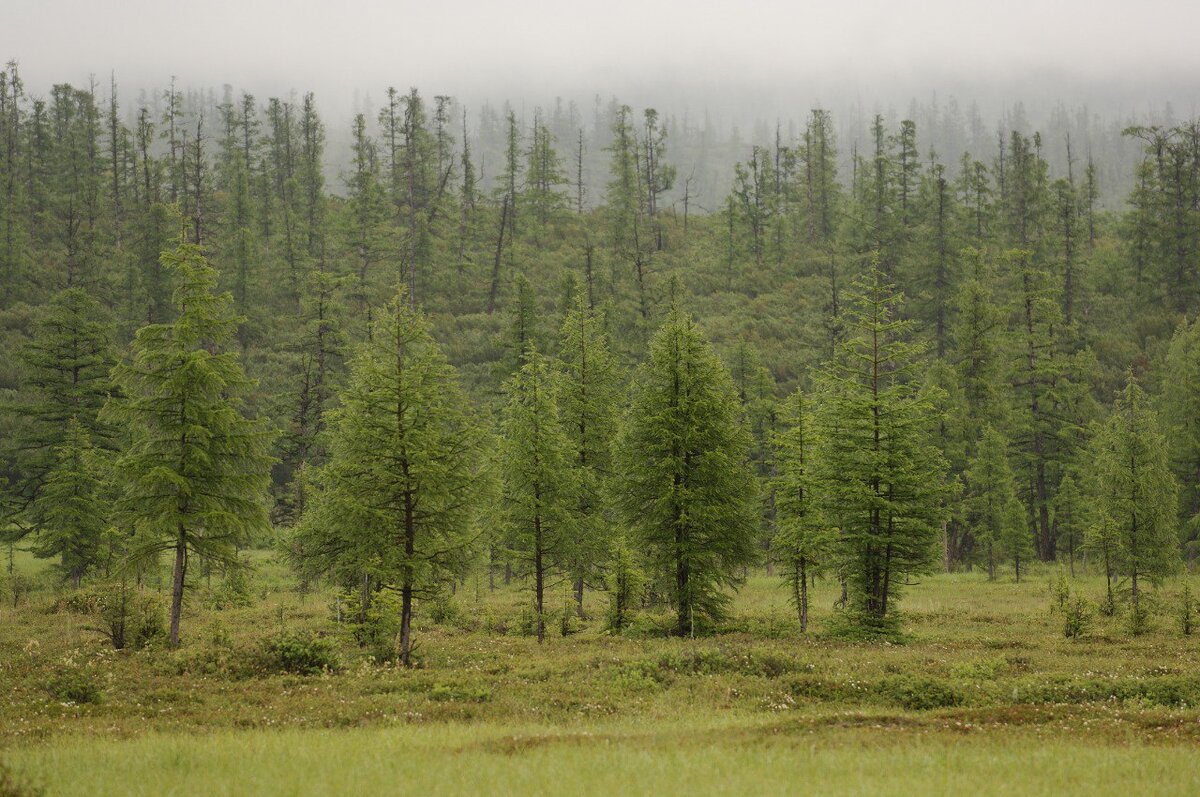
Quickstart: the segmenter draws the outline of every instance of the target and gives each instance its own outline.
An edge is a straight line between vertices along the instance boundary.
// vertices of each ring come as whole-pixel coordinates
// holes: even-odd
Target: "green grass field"
[[[115,652],[94,628],[99,619],[52,588],[49,571],[33,578],[43,585],[17,606],[0,608],[0,757],[17,782],[57,795],[460,793],[595,794],[629,793],[1094,794],[1200,794],[1200,636],[1183,636],[1176,619],[1180,579],[1161,586],[1151,632],[1131,637],[1122,616],[1097,616],[1083,639],[1064,638],[1062,613],[1050,612],[1051,569],[1014,584],[1009,576],[990,584],[978,573],[938,575],[908,587],[902,604],[907,635],[900,644],[846,642],[821,634],[837,587],[819,582],[814,600],[815,632],[802,637],[782,587],[763,573],[751,575],[722,631],[691,641],[657,635],[651,617],[623,638],[605,635],[593,619],[566,638],[554,632],[543,645],[517,632],[527,597],[516,584],[492,592],[481,578],[463,585],[436,624],[427,605],[417,618],[419,668],[408,671],[374,663],[337,622],[334,595],[319,589],[303,595],[269,555],[259,554],[249,608],[213,609],[203,578],[185,616],[183,649]],[[335,643],[341,666],[337,672],[306,676],[273,672],[253,656],[278,630],[319,632]],[[95,691],[85,703],[63,698],[63,679],[84,682]],[[1082,575],[1072,586],[1095,600],[1103,594],[1103,579]],[[592,594],[589,611],[601,615],[604,595]],[[34,562],[18,552],[17,566],[32,574]]]

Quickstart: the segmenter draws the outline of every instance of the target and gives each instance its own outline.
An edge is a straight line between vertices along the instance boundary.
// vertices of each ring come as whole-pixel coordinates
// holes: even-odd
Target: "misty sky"
[[[161,86],[174,74],[183,86],[235,86],[265,93],[313,89],[326,100],[361,89],[378,96],[388,84],[469,98],[619,93],[633,101],[661,90],[701,100],[705,94],[734,95],[741,89],[767,96],[806,94],[805,101],[833,92],[856,91],[867,98],[949,90],[968,96],[974,88],[1008,94],[1051,90],[1069,100],[1072,94],[1111,90],[1123,98],[1193,100],[1200,75],[1200,2],[1145,0],[1137,3],[1108,0],[936,0],[921,2],[870,0],[715,2],[696,0],[606,0],[590,3],[464,0],[457,2],[264,0],[4,0],[0,58],[17,58],[32,90],[44,92],[53,81],[86,82],[90,73],[105,81],[111,69],[125,87]]]

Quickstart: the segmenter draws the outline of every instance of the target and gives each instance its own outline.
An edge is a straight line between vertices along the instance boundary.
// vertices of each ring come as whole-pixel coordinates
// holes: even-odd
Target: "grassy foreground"
[[[1182,635],[1175,618],[1181,579],[1158,591],[1151,631],[1133,637],[1123,617],[1095,617],[1083,638],[1065,639],[1063,614],[1050,611],[1050,569],[1016,584],[1008,577],[989,583],[978,573],[939,575],[909,587],[902,603],[908,637],[901,644],[857,643],[823,635],[837,587],[819,582],[814,600],[815,632],[802,636],[777,579],[752,574],[720,632],[693,640],[663,638],[649,615],[627,636],[608,636],[595,618],[539,644],[521,631],[527,596],[516,584],[491,591],[481,579],[462,586],[449,606],[424,607],[418,618],[419,669],[405,670],[376,663],[337,619],[338,602],[328,590],[299,594],[285,572],[267,556],[259,556],[249,605],[221,609],[201,584],[187,612],[184,648],[115,652],[94,629],[99,621],[84,602],[56,590],[27,556],[18,564],[43,585],[14,608],[0,607],[0,758],[19,784],[43,788],[46,795],[164,794],[559,793],[662,793],[1065,794],[1198,794],[1200,784],[1200,635]],[[320,634],[337,653],[338,670],[308,676],[274,670],[261,651],[280,631]],[[1103,579],[1080,575],[1071,588],[1095,600],[1103,591]],[[605,596],[592,593],[589,612],[600,616]]]
[[[1039,739],[1025,735],[978,737],[912,734],[903,728],[816,731],[799,725],[745,722],[601,725],[588,729],[450,725],[365,730],[224,732],[206,737],[154,735],[128,741],[72,740],[67,744],[21,749],[9,757],[19,773],[27,773],[55,795],[476,794],[667,794],[726,795],[805,793],[832,794],[1200,794],[1200,774],[1194,747],[1129,745]]]

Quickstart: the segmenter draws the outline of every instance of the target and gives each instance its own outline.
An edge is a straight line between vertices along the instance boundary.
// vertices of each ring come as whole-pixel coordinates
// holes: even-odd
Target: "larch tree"
[[[811,426],[811,411],[802,390],[796,390],[785,402],[781,412],[782,428],[774,435],[775,463],[777,474],[773,481],[777,528],[774,545],[803,632],[807,631],[809,620],[809,580],[832,563],[838,534],[823,518],[815,492],[811,458],[814,447]]]
[[[1172,467],[1181,485],[1180,519],[1184,525],[1185,541],[1190,556],[1194,556],[1200,540],[1200,321],[1184,322],[1177,327],[1168,348],[1162,382],[1162,419],[1169,442]]]
[[[1087,518],[1087,514],[1076,479],[1068,472],[1062,479],[1055,497],[1053,519],[1057,537],[1068,556],[1070,574],[1074,578],[1076,560],[1083,547]]]
[[[579,292],[560,329],[558,361],[562,376],[559,406],[563,428],[571,444],[572,456],[578,479],[575,543],[570,565],[577,613],[583,617],[584,587],[600,575],[610,544],[606,532],[610,519],[607,483],[612,477],[611,446],[615,434],[619,385],[619,373],[601,317],[587,305],[586,296]]]
[[[189,556],[197,555],[211,562],[236,565],[236,546],[269,527],[266,501],[270,479],[272,434],[261,421],[247,417],[241,397],[250,386],[236,354],[225,350],[240,321],[231,311],[232,295],[214,293],[217,275],[195,246],[184,244],[163,255],[163,262],[178,282],[172,298],[178,314],[172,323],[146,325],[135,336],[129,361],[118,365],[112,373],[121,394],[105,407],[106,416],[128,440],[114,468],[122,494],[117,505],[118,515],[134,529],[146,555],[174,551],[170,620],[170,645],[178,646]]]
[[[533,582],[533,606],[538,642],[543,642],[545,634],[545,595],[548,577],[570,569],[575,541],[575,513],[578,505],[575,454],[560,417],[557,395],[559,391],[557,375],[547,358],[534,351],[518,372],[505,385],[507,401],[503,411],[500,459],[503,482],[503,519],[506,543],[510,556],[527,567]]]
[[[58,464],[58,448],[65,442],[72,418],[80,424],[93,445],[111,448],[113,433],[98,416],[111,391],[110,371],[115,362],[112,321],[101,303],[82,288],[71,288],[57,293],[43,309],[34,323],[30,339],[18,352],[25,389],[7,409],[13,426],[4,443],[15,477],[14,510],[40,512],[37,507],[47,476]]]
[[[855,284],[856,292],[848,318],[848,338],[838,348],[838,356],[824,367],[818,382],[818,400],[813,424],[817,442],[813,458],[821,507],[830,524],[839,530],[838,564],[846,580],[846,619],[852,632],[870,635],[894,633],[897,625],[895,601],[906,578],[929,571],[938,559],[936,544],[940,538],[947,464],[932,442],[938,413],[931,395],[921,391],[913,376],[920,363],[921,348],[906,341],[909,323],[897,319],[898,294],[882,272],[874,268]]]
[[[754,561],[758,514],[756,481],[749,463],[751,436],[740,419],[740,408],[730,375],[689,314],[674,306],[650,344],[650,361],[639,370],[632,385],[628,408],[615,448],[620,510],[650,559],[654,574],[667,589],[676,615],[671,633],[682,636],[694,634],[697,625],[721,619],[730,601],[725,589],[737,585],[742,567]]]
[[[39,531],[33,554],[41,558],[58,557],[63,575],[77,589],[84,575],[96,566],[100,557],[101,539],[106,527],[106,509],[103,499],[103,476],[105,469],[100,453],[92,446],[86,427],[74,416],[68,422],[63,441],[56,449],[56,462],[48,474],[34,513],[35,524]]]
[[[1177,534],[1177,484],[1169,466],[1167,441],[1145,394],[1130,372],[1113,413],[1094,439],[1091,460],[1094,471],[1095,493],[1092,497],[1099,515],[1099,524],[1108,529],[1113,544],[1112,565],[1114,572],[1129,579],[1132,614],[1131,625],[1135,632],[1143,630],[1146,617],[1140,600],[1144,580],[1155,581],[1176,571],[1180,562]]]
[[[1009,462],[1009,443],[999,431],[989,425],[984,430],[976,452],[967,471],[967,519],[975,540],[977,560],[986,567],[989,580],[995,580],[997,566],[1002,558],[1010,558],[1013,562],[1016,581],[1020,581],[1021,563],[1029,559],[1032,552],[1032,540],[1025,517],[1025,510],[1019,499],[1014,473]]]
[[[289,550],[303,570],[311,574],[330,573],[343,582],[370,584],[399,592],[401,600],[397,659],[405,666],[413,665],[412,619],[415,599],[437,595],[449,580],[462,575],[469,561],[488,484],[483,434],[466,407],[454,371],[430,333],[429,322],[399,292],[378,324],[375,336],[354,356],[339,406],[329,412],[329,459],[312,473],[310,499]]]

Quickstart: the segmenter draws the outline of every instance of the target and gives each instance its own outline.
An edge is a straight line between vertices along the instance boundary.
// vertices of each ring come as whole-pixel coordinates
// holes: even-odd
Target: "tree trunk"
[[[179,632],[187,563],[186,540],[185,531],[181,523],[178,529],[178,535],[176,547],[173,577],[172,598],[170,613],[169,645],[174,648],[179,646],[180,639]]]
[[[535,541],[535,595],[536,627],[538,643],[543,643],[545,634],[544,609],[544,576],[541,521],[540,517],[534,517]]]

